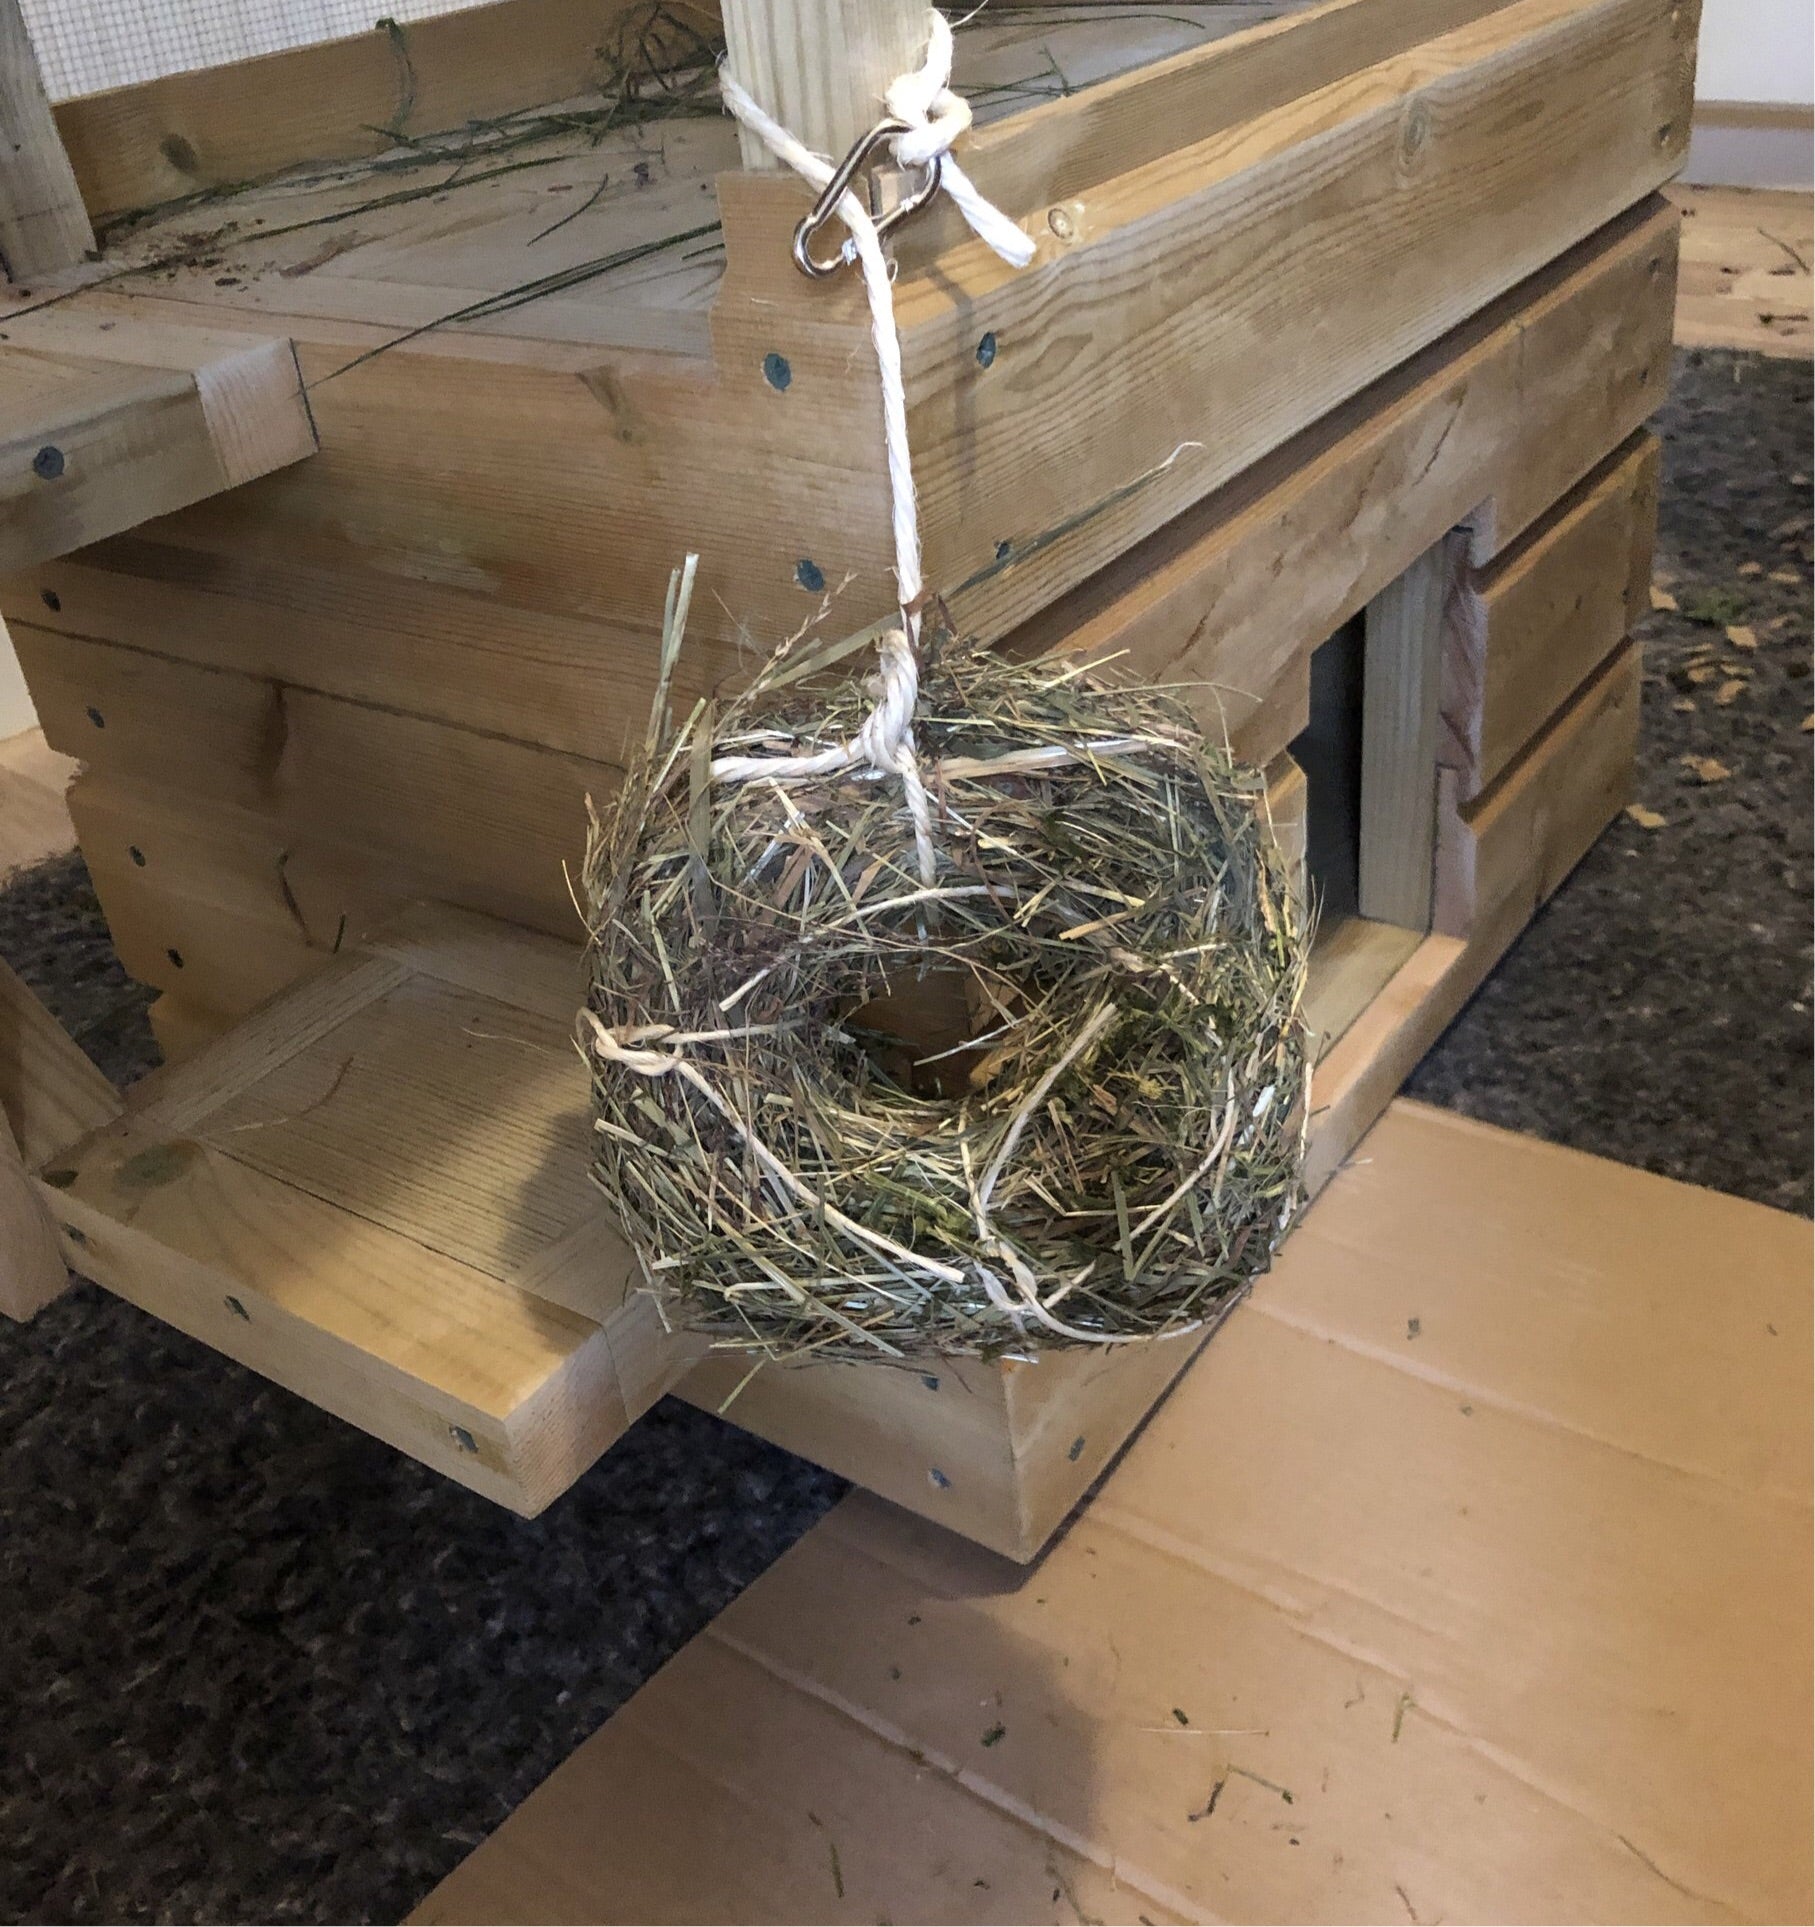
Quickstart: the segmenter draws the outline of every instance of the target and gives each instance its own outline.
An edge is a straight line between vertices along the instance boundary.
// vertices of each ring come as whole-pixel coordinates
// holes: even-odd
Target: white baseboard
[[[1702,101],[1695,106],[1690,148],[1680,179],[1692,185],[1766,188],[1810,191],[1815,178],[1815,120],[1808,106]]]

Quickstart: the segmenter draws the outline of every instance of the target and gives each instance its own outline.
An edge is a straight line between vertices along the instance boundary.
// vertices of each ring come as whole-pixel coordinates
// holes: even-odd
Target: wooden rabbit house
[[[13,1136],[0,1302],[22,1317],[63,1285],[63,1263],[482,1493],[527,1513],[549,1505],[664,1391],[681,1392],[937,1521],[1021,1559],[1032,1557],[1192,1355],[1190,1339],[1022,1360],[764,1368],[665,1330],[587,1176],[587,1075],[571,1044],[582,938],[568,877],[650,709],[667,575],[689,549],[703,558],[677,695],[721,688],[799,628],[854,634],[893,598],[876,365],[857,277],[802,275],[789,244],[812,193],[719,110],[712,59],[726,40],[744,83],[813,150],[843,155],[926,42],[921,0],[499,0],[415,24],[47,106],[13,0],[0,0],[11,152],[0,163],[0,604],[50,743],[81,761],[69,805],[123,964],[148,985],[167,1066],[121,1097],[14,983],[2,1093]],[[939,196],[889,235],[928,578],[960,629],[1014,653],[1084,652],[1174,685],[1256,766],[1321,911],[1307,1009],[1316,1047],[1310,1181],[1319,1185],[1629,794],[1658,458],[1646,425],[1668,384],[1677,216],[1658,195],[1687,148],[1696,0],[1378,0],[1028,9],[997,0],[959,30],[955,84],[977,113],[955,156],[1037,248],[1027,269],[1004,265]]]

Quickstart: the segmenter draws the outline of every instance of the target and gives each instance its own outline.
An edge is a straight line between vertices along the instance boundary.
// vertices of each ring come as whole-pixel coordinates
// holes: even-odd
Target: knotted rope
[[[843,252],[861,270],[881,385],[901,629],[887,630],[878,643],[879,673],[877,706],[850,742],[807,757],[720,757],[710,767],[715,781],[795,780],[862,765],[900,777],[914,829],[917,861],[923,883],[931,885],[935,872],[930,805],[919,767],[912,723],[918,696],[919,619],[923,588],[919,527],[908,436],[900,342],[894,315],[891,272],[874,219],[856,194],[847,190],[835,207],[849,234]],[[1032,240],[981,194],[950,155],[952,146],[971,124],[970,106],[949,87],[954,40],[949,23],[936,11],[930,13],[928,51],[920,69],[896,78],[884,96],[889,113],[910,127],[892,140],[893,157],[904,167],[940,166],[940,183],[978,236],[1013,266],[1026,266],[1035,252]],[[726,104],[775,156],[821,190],[835,174],[833,162],[814,153],[763,109],[729,71],[721,69],[720,84]]]

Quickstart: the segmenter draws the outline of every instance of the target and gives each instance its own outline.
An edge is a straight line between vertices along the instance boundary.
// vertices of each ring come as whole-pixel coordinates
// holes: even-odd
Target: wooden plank
[[[87,1146],[73,1185],[57,1194],[72,1264],[122,1297],[488,1497],[532,1516],[558,1495],[624,1429],[607,1336],[598,1328],[200,1145],[124,1128]]]
[[[70,1281],[55,1226],[22,1160],[19,1148],[5,1120],[0,1118],[0,1317],[24,1322],[62,1294]]]
[[[429,879],[443,898],[562,933],[577,927],[563,866],[576,861],[584,845],[586,797],[606,797],[620,777],[610,765],[252,677],[194,667],[159,655],[17,625],[12,632],[49,742],[94,766],[139,781],[170,772],[168,745],[178,739],[194,746],[169,789],[198,800],[214,799],[271,821],[281,846],[344,849],[380,868]]]
[[[165,991],[153,999],[147,1013],[154,1036],[166,1064],[179,1064],[187,1061],[224,1036],[232,1026],[234,1018]]]
[[[1422,932],[1357,916],[1344,916],[1319,925],[1313,948],[1304,1003],[1304,1018],[1314,1062],[1321,1061],[1397,975],[1425,940]]]
[[[919,0],[721,0],[729,70],[764,109],[811,151],[838,160],[878,120],[883,94],[896,78],[919,69],[927,39],[926,11]],[[771,172],[784,168],[755,134],[740,127],[740,148],[745,168]]]
[[[1449,807],[1442,812],[1434,927],[1447,934],[1477,935],[1485,920],[1505,916],[1513,930],[1522,927],[1574,866],[1594,835],[1629,799],[1639,719],[1639,651],[1629,644],[1600,668],[1563,713],[1489,791],[1461,811]]]
[[[495,928],[438,913],[399,925],[396,956],[355,952],[275,999],[189,1062],[159,1070],[135,1089],[127,1117],[62,1154],[50,1189],[76,1264],[111,1289],[495,1500],[532,1514],[560,1493],[695,1357],[697,1345],[669,1338],[586,1179],[587,1073],[571,1042],[571,1002],[556,1015],[534,1007],[554,968],[573,964],[573,948]],[[456,939],[446,971],[499,989],[494,997],[435,976],[437,930]],[[528,956],[529,1007],[513,1000],[512,969]]]
[[[61,103],[54,112],[85,203],[96,220],[213,188],[239,185],[301,163],[375,155],[396,146],[399,132],[419,136],[578,95],[597,79],[599,54],[632,7],[629,0],[495,0],[479,6],[410,24],[160,79]],[[698,0],[683,0],[673,11],[709,31],[716,9]]]
[[[1444,611],[1460,559],[1453,542],[1431,548],[1369,604],[1366,611],[1359,844],[1359,910],[1362,917],[1418,931],[1430,925],[1436,822],[1436,771]]]
[[[77,767],[74,761],[47,747],[40,728],[32,727],[0,743],[0,880],[52,857],[65,855],[77,846],[65,795]]]
[[[1807,359],[1815,342],[1815,283],[1810,274],[1815,260],[1810,193],[1678,185],[1670,193],[1685,215],[1683,270],[1677,309],[1677,339],[1683,346],[1730,347]]]
[[[1692,7],[1673,10],[1661,0],[1518,0],[1475,23],[1119,178],[1067,216],[1071,238],[1046,237],[1037,266],[1016,276],[978,245],[951,251],[922,280],[904,275],[897,287],[929,578],[945,584],[961,619],[990,634],[1013,624],[1244,469],[1656,188],[1676,166],[1685,137]],[[996,340],[987,370],[974,352],[985,333]]]
[[[1307,1184],[1314,1193],[1331,1176],[1421,1057],[1631,794],[1639,717],[1640,667],[1637,649],[1628,646],[1601,671],[1504,776],[1493,792],[1462,813],[1456,808],[1454,772],[1441,771],[1435,933],[1425,939],[1317,1066],[1312,1095],[1317,1118],[1307,1165]]]
[[[1441,759],[1458,771],[1459,795],[1465,801],[1489,786],[1586,678],[1617,649],[1631,628],[1646,614],[1657,506],[1659,443],[1643,433],[1616,453],[1518,544],[1489,567],[1459,577],[1447,627],[1443,671]]]
[[[0,269],[15,285],[68,267],[95,249],[95,239],[71,165],[50,110],[36,56],[18,0],[0,0],[0,122],[6,137],[0,144]]]
[[[653,635],[596,618],[516,605],[455,582],[376,574],[354,563],[310,562],[252,541],[224,553],[205,553],[164,540],[166,525],[114,539],[0,583],[0,607],[8,622],[157,652],[180,660],[429,717],[616,764],[643,735],[655,686],[656,647]],[[702,639],[683,654],[675,696],[685,703],[749,664],[739,650]]]
[[[291,344],[268,340],[228,345],[202,333],[189,368],[134,364],[14,343],[0,357],[0,573],[26,569],[311,455],[314,433]]]
[[[1641,426],[1668,383],[1677,215],[1654,201],[1621,220],[1146,540],[1011,635],[1018,654],[1065,648],[1091,655],[1123,652],[1139,674],[1185,685],[1209,724],[1222,723],[1261,760],[1283,747],[1295,728],[1269,727],[1263,710],[1279,679],[1459,522],[1472,522],[1476,562],[1504,548]]]
[[[35,1170],[48,1158],[117,1115],[122,1103],[114,1087],[13,970],[0,961],[0,1109],[11,1140],[29,1169]]]
[[[1106,181],[1259,116],[1287,106],[1314,92],[1481,19],[1510,0],[1405,0],[1384,8],[1374,0],[1333,0],[1326,4],[1139,68],[978,129],[967,144],[962,162],[984,193],[1013,214],[1085,196]],[[907,235],[906,247],[946,247],[963,232],[943,210],[944,226]]]
[[[213,801],[201,801],[91,767],[70,788],[70,804],[91,878],[106,912],[116,952],[130,975],[224,1018],[243,1013],[360,938],[421,886],[379,864],[323,845],[288,842],[271,819]],[[153,1025],[162,1034],[163,1019],[154,1010]]]

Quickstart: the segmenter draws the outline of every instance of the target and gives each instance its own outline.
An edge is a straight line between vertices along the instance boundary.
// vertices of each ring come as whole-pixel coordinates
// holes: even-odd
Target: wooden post
[[[885,89],[899,75],[920,65],[927,43],[927,0],[722,0],[730,70],[760,104],[810,149],[837,160],[878,119]],[[739,129],[745,169],[770,171],[780,166],[753,133]]]
[[[1436,818],[1436,761],[1440,684],[1439,668],[1446,590],[1453,567],[1448,538],[1428,551],[1369,604],[1366,612],[1360,834],[1359,911],[1363,917],[1423,932],[1431,927]]]
[[[122,1108],[118,1093],[17,975],[0,962],[0,1315],[23,1321],[60,1294],[69,1281],[53,1223],[32,1175],[49,1158],[116,1117]]]
[[[35,54],[17,0],[0,0],[0,262],[13,283],[66,268],[95,249],[95,237],[71,166],[54,121]]]
[[[0,1316],[20,1321],[28,1319],[61,1294],[69,1282],[55,1226],[24,1165],[17,1145],[4,1119],[0,1117]]]

